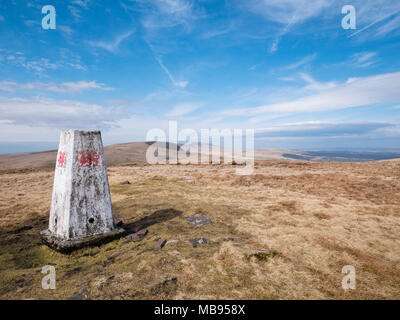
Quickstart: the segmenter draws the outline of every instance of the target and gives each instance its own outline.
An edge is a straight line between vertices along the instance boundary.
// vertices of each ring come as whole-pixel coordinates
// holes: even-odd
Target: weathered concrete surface
[[[68,253],[75,250],[85,247],[92,246],[97,246],[108,242],[121,237],[127,233],[124,229],[119,228],[111,231],[99,234],[89,236],[81,238],[65,240],[52,233],[48,230],[44,230],[40,233],[42,241],[51,248],[60,252],[64,253]]]
[[[61,133],[56,165],[48,233],[42,232],[42,240],[52,247],[58,248],[63,245],[54,245],[56,237],[58,242],[82,239],[101,234],[108,235],[115,229],[106,165],[100,131],[90,131],[68,130]],[[65,246],[70,246],[70,242],[66,242]]]

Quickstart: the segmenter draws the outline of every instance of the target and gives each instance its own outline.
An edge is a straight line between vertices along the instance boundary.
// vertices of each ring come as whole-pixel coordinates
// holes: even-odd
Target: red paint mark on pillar
[[[100,152],[94,151],[84,152],[86,151],[78,151],[77,155],[76,156],[76,160],[78,164],[79,167],[97,167],[99,164]]]
[[[59,154],[57,162],[57,167],[64,168],[65,168],[66,164],[66,152],[60,151]]]

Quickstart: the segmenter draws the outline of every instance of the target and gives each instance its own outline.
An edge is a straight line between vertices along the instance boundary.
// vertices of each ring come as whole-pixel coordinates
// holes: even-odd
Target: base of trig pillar
[[[62,253],[68,253],[81,248],[86,247],[92,246],[96,246],[112,241],[125,235],[126,231],[122,228],[118,228],[111,231],[100,234],[93,235],[81,238],[65,240],[56,235],[52,233],[47,229],[40,232],[42,242],[51,248]]]

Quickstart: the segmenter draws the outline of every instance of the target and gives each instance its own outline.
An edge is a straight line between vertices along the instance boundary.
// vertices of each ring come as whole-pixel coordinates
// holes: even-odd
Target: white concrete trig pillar
[[[123,234],[125,230],[115,227],[104,152],[100,131],[89,131],[70,130],[61,132],[59,147],[57,157],[50,215],[49,222],[49,229],[41,232],[42,240],[51,247],[59,251],[69,251],[89,245],[94,245],[114,239]]]

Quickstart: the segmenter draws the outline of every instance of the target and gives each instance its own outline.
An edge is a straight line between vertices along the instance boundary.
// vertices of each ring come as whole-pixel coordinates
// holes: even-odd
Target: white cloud
[[[0,82],[0,90],[8,92],[13,92],[19,89],[22,90],[34,90],[47,91],[61,93],[74,93],[92,89],[97,89],[109,91],[110,90],[114,90],[113,88],[105,87],[103,83],[98,83],[95,81],[90,81],[64,82],[60,84],[50,83],[34,82],[22,84],[19,84],[15,82],[8,81]]]
[[[305,90],[316,91],[321,91],[333,88],[337,86],[338,85],[334,82],[329,82],[325,83],[316,81],[316,80],[309,75],[305,73],[299,73],[299,75],[304,81],[308,83],[308,85],[304,87]]]
[[[156,29],[166,27],[173,27],[179,25],[184,25],[185,27],[189,27],[191,23],[195,18],[194,9],[194,2],[189,0],[154,0],[153,3],[156,9],[156,10],[146,16],[143,22],[144,26],[149,29]]]
[[[342,67],[361,68],[365,68],[376,65],[379,61],[378,54],[377,52],[363,51],[365,52],[361,52],[355,53],[346,60],[342,62],[334,64],[331,66],[338,67]]]
[[[137,12],[141,12],[141,22],[143,26],[149,33],[153,34],[159,31],[165,31],[166,28],[171,28],[179,26],[186,30],[191,30],[194,25],[194,22],[205,17],[206,16],[205,12],[201,7],[199,3],[193,0],[155,0],[151,1],[141,0],[130,0],[130,2],[120,2],[121,5],[132,20],[137,20]]]
[[[0,120],[0,124],[12,124],[15,122],[12,120],[4,119],[6,120]]]
[[[398,17],[395,17],[389,21],[389,22],[378,28],[377,33],[376,31],[376,36],[384,36],[397,30],[397,32],[400,28],[400,15],[396,16]]]
[[[375,52],[360,52],[362,53],[357,53],[353,55],[353,64],[357,66],[363,67],[367,67],[370,66],[375,63],[374,59],[377,55],[377,53]]]
[[[182,88],[184,88],[187,86],[189,82],[187,81],[176,81],[175,79],[163,63],[161,59],[156,57],[157,58],[155,58],[161,67],[166,73],[170,79],[174,86]]]
[[[285,69],[292,70],[292,69],[296,69],[311,62],[316,59],[317,55],[317,53],[313,53],[315,54],[309,55],[294,63],[286,67]]]
[[[15,91],[15,87],[17,86],[17,83],[10,81],[3,81],[1,82],[0,83],[0,90],[2,91],[9,92],[11,93]]]
[[[335,110],[388,102],[395,102],[400,100],[400,72],[395,73],[385,74],[361,78],[354,78],[342,84],[333,86],[330,90],[325,87],[320,87],[321,92],[294,100],[252,108],[238,109],[231,109],[223,111],[222,114],[228,116],[246,115],[251,116],[264,115],[270,113],[285,113],[308,112],[313,112],[329,110]],[[318,89],[319,85],[314,83],[305,76],[304,79],[308,79],[309,84],[308,88]]]
[[[57,25],[57,29],[60,29],[65,35],[70,36],[74,33],[73,29],[68,26],[63,25],[59,25],[58,27]]]
[[[76,7],[71,5],[67,7],[69,8],[67,9],[69,9],[71,14],[75,19],[76,20],[80,19],[81,17],[81,11]]]
[[[315,0],[311,1],[307,0],[250,0],[246,2],[248,7],[251,11],[265,16],[268,20],[288,25],[289,24],[295,24],[303,22],[320,14],[323,9],[331,5],[331,1],[325,0]]]
[[[84,8],[87,9],[88,5],[91,1],[92,0],[73,0],[72,3]]]
[[[258,128],[256,131],[256,137],[272,138],[293,137],[299,138],[300,137],[328,137],[351,136],[359,136],[373,133],[382,130],[386,130],[390,128],[396,127],[397,124],[385,122],[337,122],[315,121],[307,121],[309,122],[286,123],[265,128]]]
[[[81,9],[85,9],[86,11],[88,8],[88,4],[92,1],[90,0],[74,0],[70,2],[72,4],[68,5],[68,10],[69,8],[71,15],[76,19],[74,20],[79,20],[81,17]]]
[[[40,73],[50,70],[67,69],[71,67],[74,69],[79,70],[86,71],[87,67],[83,65],[79,56],[73,53],[69,52],[62,52],[60,56],[56,60],[51,60],[47,58],[41,58],[37,60],[28,58],[21,52],[14,52],[10,50],[1,49],[7,57],[7,63],[14,66],[23,68],[28,71],[32,71]]]
[[[227,26],[222,28],[216,29],[207,30],[202,36],[203,39],[208,39],[220,36],[230,32],[233,28],[233,23],[231,23]]]
[[[395,16],[400,13],[400,6],[398,1],[384,1],[380,0],[374,1],[370,0],[364,2],[358,6],[358,17],[360,17],[361,23],[357,23],[364,26],[353,33],[348,37],[351,38],[359,34],[363,33],[367,30],[371,31],[376,36],[382,36],[386,35],[390,32],[400,27],[400,18]],[[378,31],[373,27],[378,26]],[[373,12],[376,14],[369,14]]]
[[[126,39],[130,37],[133,33],[133,31],[129,31],[119,35],[113,40],[108,42],[104,41],[90,41],[87,43],[91,46],[101,48],[110,52],[115,53],[121,43]]]
[[[171,117],[177,117],[189,114],[190,113],[199,108],[199,105],[197,104],[179,104],[172,108],[166,115],[166,116]]]
[[[39,97],[34,97],[29,99],[21,98],[9,98],[0,96],[0,111],[2,118],[12,122],[17,125],[36,127],[67,128],[106,128],[115,125],[115,121],[123,118],[122,108],[106,108],[100,105],[94,104],[89,104],[84,102],[67,100],[58,100]]]
[[[293,30],[294,26],[316,19],[320,20],[315,27],[321,28],[333,28],[333,19],[341,19],[342,15],[340,10],[344,5],[349,4],[346,0],[339,0],[335,1],[325,0],[250,0],[242,1],[238,0],[241,6],[256,14],[264,16],[267,21],[274,22],[283,25],[276,34],[270,50],[272,53],[276,51],[283,36]],[[358,40],[367,41],[372,37],[395,36],[400,33],[400,2],[397,0],[353,0],[351,4],[356,8],[357,18],[357,30],[350,34],[349,38],[357,36]],[[298,26],[295,31],[300,31]],[[325,22],[329,22],[330,27]]]

